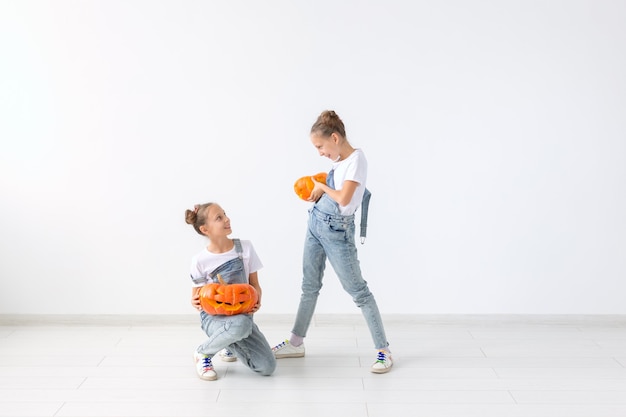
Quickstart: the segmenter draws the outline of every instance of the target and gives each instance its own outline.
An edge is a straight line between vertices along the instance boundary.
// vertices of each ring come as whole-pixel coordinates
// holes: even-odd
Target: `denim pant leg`
[[[209,338],[197,348],[198,352],[211,356],[225,348],[231,349],[250,369],[263,375],[271,375],[275,369],[276,365],[274,355],[269,344],[254,322],[252,316],[243,314],[231,316],[214,316],[201,312],[201,326]]]
[[[197,348],[197,352],[209,355],[214,355],[218,352],[234,343],[247,337],[251,334],[253,321],[245,315],[223,316],[213,316],[201,311],[201,327],[209,338]]]
[[[324,246],[330,263],[338,277],[342,286],[352,297],[356,305],[360,308],[368,326],[376,349],[386,348],[389,344],[386,337],[382,319],[373,294],[369,290],[367,282],[363,279],[358,258],[357,250],[354,243],[355,226],[353,222],[347,226],[345,231],[336,231],[329,228],[326,224],[320,239]]]
[[[276,367],[276,360],[269,344],[266,339],[257,326],[252,320],[252,316],[248,316],[252,323],[252,329],[251,334],[247,337],[230,345],[229,348],[240,360],[252,370],[262,375],[267,376],[271,375],[274,371]]]
[[[311,231],[314,225],[318,220],[312,216],[310,218],[304,245],[303,262],[303,279],[301,288],[302,292],[296,318],[292,331],[296,336],[305,337],[314,313],[319,293],[322,287],[322,282],[326,261],[326,255],[320,242]]]

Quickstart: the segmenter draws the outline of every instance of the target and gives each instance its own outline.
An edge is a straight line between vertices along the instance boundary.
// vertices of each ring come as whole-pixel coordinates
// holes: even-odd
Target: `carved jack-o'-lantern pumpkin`
[[[306,201],[310,198],[311,192],[314,188],[314,184],[310,176],[305,176],[300,178],[295,182],[294,186],[294,190],[297,195],[302,199]],[[317,174],[313,176],[317,182],[326,183],[327,173],[323,172]]]
[[[243,283],[226,284],[218,273],[219,283],[210,283],[203,286],[200,290],[199,294],[201,307],[207,313],[213,315],[229,315],[244,314],[250,312],[258,302],[258,294],[255,288],[249,284]]]

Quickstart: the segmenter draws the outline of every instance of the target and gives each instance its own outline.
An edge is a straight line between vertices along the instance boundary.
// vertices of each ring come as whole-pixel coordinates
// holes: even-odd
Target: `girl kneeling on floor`
[[[229,219],[221,207],[213,202],[194,206],[194,210],[186,210],[185,215],[186,223],[191,224],[197,232],[209,239],[209,244],[205,249],[193,257],[191,265],[191,278],[193,282],[191,304],[200,314],[201,327],[209,338],[195,350],[193,355],[199,377],[205,380],[216,380],[217,376],[212,363],[212,357],[219,352],[222,360],[231,361],[239,359],[252,370],[262,375],[271,375],[276,367],[275,357],[266,339],[253,320],[253,315],[261,306],[261,292],[257,271],[263,266],[251,242],[247,240],[232,239],[228,237],[232,232]],[[202,308],[200,302],[200,290],[205,284],[218,281],[218,273],[227,284],[248,283],[256,289],[259,298],[257,303],[249,314],[228,315],[208,315]]]

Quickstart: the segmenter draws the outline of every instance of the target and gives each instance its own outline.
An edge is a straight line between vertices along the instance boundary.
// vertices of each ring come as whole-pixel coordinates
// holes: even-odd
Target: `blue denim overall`
[[[212,356],[224,348],[228,348],[253,371],[258,372],[262,375],[271,375],[276,368],[276,361],[273,353],[265,337],[254,322],[252,314],[241,314],[232,316],[210,315],[203,311],[200,313],[201,327],[209,338],[197,348],[197,352]],[[217,276],[219,273],[226,283],[248,283],[244,268],[242,247],[239,239],[233,239],[238,257],[228,261],[221,265],[208,275],[214,282],[218,282]]]
[[[344,290],[351,295],[356,305],[360,308],[369,328],[376,349],[386,348],[389,344],[386,337],[381,317],[375,299],[361,273],[355,242],[355,230],[354,215],[341,215],[338,204],[324,193],[321,198],[310,208],[307,232],[304,247],[302,293],[296,318],[292,332],[297,336],[305,337],[311,321],[322,284],[322,280],[327,258],[339,279]],[[370,194],[367,190],[363,200],[361,238],[365,238],[365,229],[367,213],[367,204]],[[334,189],[334,172],[332,169],[327,176],[327,185]]]

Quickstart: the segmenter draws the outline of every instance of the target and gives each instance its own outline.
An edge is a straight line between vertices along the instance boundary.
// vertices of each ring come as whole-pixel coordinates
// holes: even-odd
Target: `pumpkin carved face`
[[[200,290],[199,294],[201,307],[207,313],[213,315],[228,315],[245,314],[251,311],[258,302],[258,296],[257,292],[253,286],[244,283],[226,284],[220,275],[218,275],[219,283],[210,283],[203,286]]]
[[[294,186],[294,190],[297,195],[302,199],[306,201],[310,198],[311,192],[314,188],[314,184],[310,176],[305,176],[300,178],[295,182]],[[316,181],[324,183],[326,182],[327,173],[322,172],[313,176]]]

